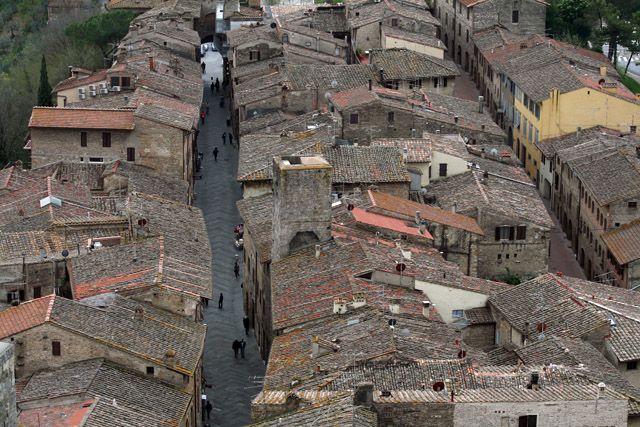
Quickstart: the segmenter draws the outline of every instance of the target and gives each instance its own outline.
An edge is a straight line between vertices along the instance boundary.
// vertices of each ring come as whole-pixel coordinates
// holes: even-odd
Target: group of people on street
[[[212,82],[211,80],[210,88],[212,95],[214,92],[214,88],[216,92],[219,92],[220,87],[220,83],[218,78],[217,77],[214,83],[213,81],[213,77],[211,77]]]
[[[238,355],[239,350],[241,354],[241,358],[245,358],[245,352],[246,342],[242,338],[239,342],[237,339],[233,341],[232,348],[234,351],[234,357],[237,359]]]

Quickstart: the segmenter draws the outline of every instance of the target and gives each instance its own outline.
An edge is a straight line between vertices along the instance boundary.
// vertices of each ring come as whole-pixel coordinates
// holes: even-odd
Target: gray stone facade
[[[331,238],[331,206],[329,202],[330,198],[332,174],[332,167],[327,161],[320,157],[275,157],[273,161],[273,228],[272,261],[274,262],[294,251],[316,243],[327,241]]]
[[[16,397],[15,386],[15,373],[14,368],[15,364],[14,351],[14,345],[0,342],[0,425],[9,427],[17,425]]]

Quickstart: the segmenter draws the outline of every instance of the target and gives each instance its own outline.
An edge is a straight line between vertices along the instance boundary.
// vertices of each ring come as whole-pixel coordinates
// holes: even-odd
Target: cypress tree
[[[42,55],[41,69],[40,82],[38,90],[38,99],[37,106],[53,106],[51,94],[52,89],[48,81],[48,76],[45,57]]]

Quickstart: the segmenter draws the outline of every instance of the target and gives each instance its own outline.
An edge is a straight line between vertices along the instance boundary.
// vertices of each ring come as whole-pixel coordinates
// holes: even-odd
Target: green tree
[[[504,283],[515,285],[522,283],[521,277],[516,273],[512,271],[507,267],[505,273],[498,278],[498,280]]]
[[[42,55],[41,67],[40,74],[40,82],[38,90],[38,95],[37,106],[52,106],[51,93],[52,89],[50,83],[49,85],[48,76],[46,62],[44,55]]]
[[[117,10],[92,17],[83,23],[69,25],[65,30],[65,34],[77,43],[82,44],[86,43],[93,44],[101,50],[105,57],[110,50],[110,45],[115,45],[127,34],[130,23],[137,14],[126,10]]]
[[[630,55],[624,71],[624,75],[626,75],[628,71],[629,65],[631,64],[634,55],[640,52],[640,12],[635,12],[632,16],[631,20],[629,22],[629,32],[625,46],[628,48]]]
[[[608,58],[613,61],[614,65],[617,65],[618,51],[618,45],[625,45],[630,41],[632,31],[631,26],[626,20],[622,19],[618,11],[615,7],[612,6],[607,9],[607,13],[605,17],[606,25],[602,30],[597,32],[600,37],[608,41],[609,45]]]

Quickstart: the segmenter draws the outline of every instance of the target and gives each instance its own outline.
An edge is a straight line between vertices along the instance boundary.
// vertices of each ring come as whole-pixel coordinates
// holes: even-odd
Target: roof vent
[[[431,302],[428,300],[424,300],[423,302],[422,300],[423,312],[422,310],[423,315],[425,318],[429,318],[430,316],[430,310]]]
[[[48,196],[40,200],[40,206],[41,208],[49,205],[50,204],[60,207],[62,203],[60,199],[59,199],[54,196]]]
[[[134,319],[140,321],[144,319],[144,309],[142,305],[137,305],[134,310]]]
[[[342,297],[335,297],[334,300],[333,309],[333,313],[336,314],[342,314],[346,313],[347,309],[347,306],[346,299]]]
[[[356,292],[352,294],[353,302],[353,308],[355,309],[366,306],[366,294],[362,292]]]

